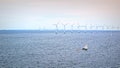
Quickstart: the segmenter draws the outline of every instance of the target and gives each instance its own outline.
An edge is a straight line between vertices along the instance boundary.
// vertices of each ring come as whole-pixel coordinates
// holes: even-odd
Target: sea
[[[79,30],[73,31],[66,31],[60,30],[62,31],[48,30],[42,30],[44,31],[38,30],[0,30],[0,68],[120,68],[120,31],[78,31]],[[82,50],[82,48],[86,45],[88,46],[88,50]]]

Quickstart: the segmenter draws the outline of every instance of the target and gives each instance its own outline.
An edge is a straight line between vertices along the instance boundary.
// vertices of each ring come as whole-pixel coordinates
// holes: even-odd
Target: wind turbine
[[[95,31],[96,29],[95,33],[98,33],[98,29],[99,31],[98,26],[96,23],[95,27]]]
[[[103,24],[102,29],[104,33],[105,29],[104,25]]]
[[[86,34],[87,26],[87,25],[83,25],[82,28],[83,26],[85,32]]]
[[[67,24],[61,24],[63,25],[64,35],[66,32],[66,28]]]
[[[71,24],[71,33],[73,33],[73,30],[74,24]]]
[[[97,25],[96,28],[98,30],[103,30],[104,29],[102,25]]]
[[[96,27],[96,30],[99,30],[99,25],[94,26]]]
[[[111,34],[109,35],[113,36],[113,32],[112,31],[114,30],[114,26],[112,24],[110,27]]]
[[[119,30],[120,28],[119,26],[116,26],[116,30]]]
[[[96,26],[95,25],[91,25],[92,34],[94,35],[95,34]]]
[[[110,26],[106,26],[106,29],[109,30],[112,28]]]
[[[120,27],[118,26],[117,25],[117,30],[120,30]]]
[[[90,33],[94,33],[92,31],[94,26],[91,24],[88,26],[90,31],[92,32]]]
[[[89,30],[92,30],[93,27],[90,23],[89,28]]]
[[[53,24],[56,28],[56,32],[54,33],[58,34],[58,24],[60,23],[55,23],[57,24]]]
[[[100,30],[103,30],[103,26],[100,26]]]
[[[38,26],[38,30],[41,30],[41,28],[42,27]]]
[[[86,31],[88,27],[86,26],[88,25],[85,25],[83,26],[85,31]]]
[[[77,24],[78,34],[80,31],[80,27],[82,27],[78,24],[80,23]]]
[[[97,24],[96,29],[99,30],[99,26]]]

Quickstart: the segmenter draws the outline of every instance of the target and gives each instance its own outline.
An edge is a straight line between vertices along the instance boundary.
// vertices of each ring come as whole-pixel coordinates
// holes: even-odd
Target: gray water
[[[89,32],[87,33],[68,33],[64,34],[62,33],[58,33],[57,35],[54,33],[23,33],[5,34],[0,34],[0,68],[120,68],[120,32],[116,32],[111,35],[111,33],[104,32],[100,32],[98,33],[94,32],[94,33]],[[82,47],[87,44],[88,46],[88,50],[86,51],[82,50]]]

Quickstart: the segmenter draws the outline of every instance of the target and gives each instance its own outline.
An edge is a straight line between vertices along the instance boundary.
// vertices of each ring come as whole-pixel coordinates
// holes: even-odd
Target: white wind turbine
[[[66,28],[67,24],[66,23],[61,25],[63,25],[64,35],[66,32]]]
[[[89,30],[92,30],[93,28],[92,24],[89,25]]]
[[[101,25],[100,27],[103,32],[105,29],[105,25]]]
[[[71,27],[71,33],[73,33],[74,24],[72,22]]]
[[[83,25],[82,27],[84,28],[85,34],[87,30],[87,25]]]
[[[103,24],[102,28],[104,32],[105,29],[105,26]]]
[[[81,24],[77,23],[78,34],[80,31],[80,25]]]
[[[120,27],[118,26],[117,25],[117,30],[120,30]]]
[[[116,29],[117,31],[120,30],[120,27],[118,26],[116,26]]]
[[[42,27],[38,26],[38,30],[41,30],[41,28]]]
[[[99,29],[98,25],[95,25],[96,28],[94,29],[98,30],[99,30]]]
[[[85,32],[88,28],[87,25],[84,25]]]
[[[103,30],[105,28],[101,25],[97,25],[96,28],[98,30]]]
[[[97,25],[96,24],[96,29],[99,30],[99,26]]]
[[[88,29],[92,32],[90,33],[94,33],[92,31],[94,26],[91,24],[88,26]]]
[[[111,27],[107,25],[106,28],[107,30],[111,30]]]
[[[54,33],[58,34],[58,27],[59,23],[55,23],[57,24],[52,24],[55,26],[56,30],[56,32]]]
[[[113,32],[112,31],[114,30],[114,26],[112,25],[110,26],[109,26],[111,33],[110,35],[113,36]]]

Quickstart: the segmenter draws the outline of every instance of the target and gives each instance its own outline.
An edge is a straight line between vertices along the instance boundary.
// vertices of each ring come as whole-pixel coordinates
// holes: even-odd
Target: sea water
[[[69,32],[65,34],[61,32],[57,34],[55,34],[54,30],[53,32],[49,31],[44,32],[34,31],[12,31],[1,31],[0,36],[0,68],[120,68],[120,33],[119,31],[109,32],[101,32],[97,31],[85,32],[75,32],[71,33]],[[86,51],[82,50],[82,47],[87,44],[88,46],[88,50]]]

